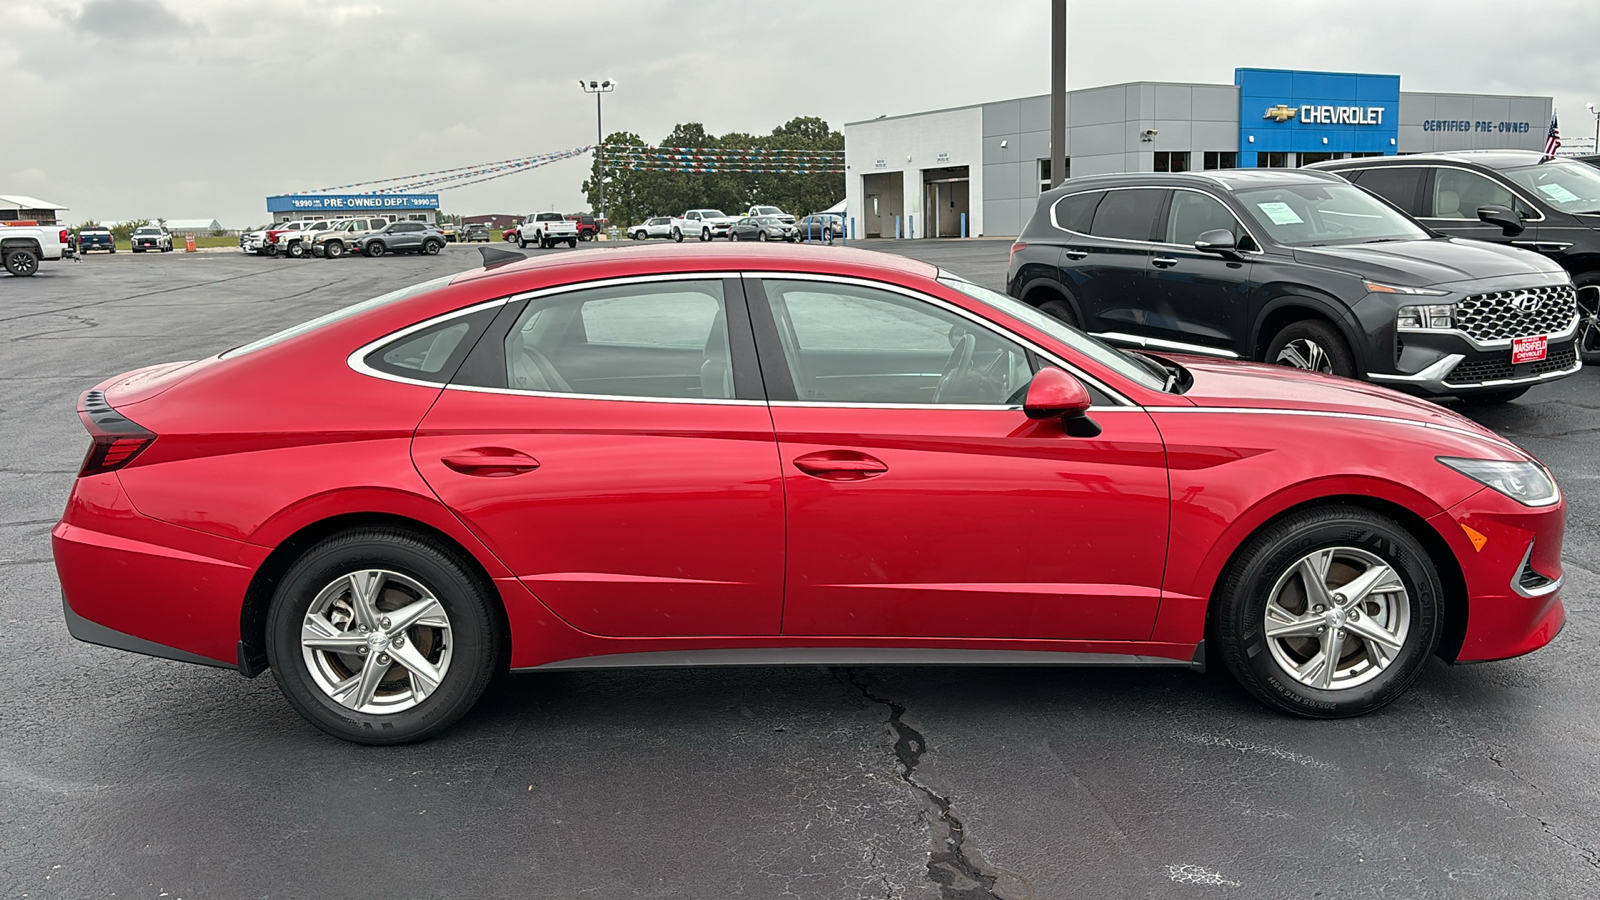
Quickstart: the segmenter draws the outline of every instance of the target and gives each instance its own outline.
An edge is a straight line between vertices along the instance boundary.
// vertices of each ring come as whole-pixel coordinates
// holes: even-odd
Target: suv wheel
[[[682,242],[683,238],[683,234],[679,228],[674,227],[671,232],[671,238],[676,242]]]
[[[37,272],[39,265],[39,255],[30,248],[15,248],[4,252],[4,257],[3,261],[5,270],[13,276],[22,277],[32,276]]]
[[[422,252],[426,255],[437,255],[442,249],[442,243],[436,239],[425,241],[422,247]]]
[[[340,241],[336,240],[327,243],[323,249],[323,256],[328,259],[337,259],[342,257],[345,252],[344,244]]]
[[[371,241],[367,243],[363,254],[370,257],[381,257],[386,251],[386,246],[380,241]]]
[[[1049,300],[1037,306],[1039,310],[1075,328],[1081,327],[1074,310],[1065,300]]]
[[[1600,363],[1600,272],[1583,273],[1575,279],[1580,320],[1576,337],[1576,346],[1584,365]]]
[[[1289,325],[1278,332],[1267,347],[1266,362],[1345,377],[1356,377],[1353,355],[1343,338],[1331,324],[1317,320],[1303,320]]]

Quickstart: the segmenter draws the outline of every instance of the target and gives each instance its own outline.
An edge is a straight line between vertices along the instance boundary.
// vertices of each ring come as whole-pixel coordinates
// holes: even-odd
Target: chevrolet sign
[[[1333,106],[1329,105],[1301,105],[1298,109],[1280,103],[1266,110],[1264,117],[1281,123],[1297,117],[1303,124],[1340,125],[1382,125],[1384,107]]]
[[[1267,109],[1263,118],[1269,118],[1281,123],[1295,117],[1298,111],[1295,108],[1281,103],[1273,107]]]

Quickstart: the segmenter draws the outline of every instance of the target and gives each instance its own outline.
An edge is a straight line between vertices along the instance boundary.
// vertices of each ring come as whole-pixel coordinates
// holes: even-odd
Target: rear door
[[[413,446],[414,463],[432,488],[543,603],[572,627],[592,634],[624,637],[776,634],[782,609],[783,497],[771,420],[762,393],[740,280],[699,276],[690,278],[642,279],[548,292],[511,304],[419,426]]]
[[[1246,354],[1249,336],[1251,264],[1246,255],[1255,248],[1252,236],[1217,197],[1198,190],[1174,189],[1160,218],[1159,245],[1151,260],[1150,280],[1152,305],[1145,321],[1154,334],[1166,340],[1236,354]],[[1196,250],[1194,244],[1201,234],[1215,230],[1228,231],[1244,253],[1225,256]]]
[[[1099,334],[1150,336],[1158,331],[1150,324],[1151,288],[1148,276],[1154,254],[1152,240],[1166,190],[1157,188],[1108,189],[1094,207],[1087,235],[1070,235],[1062,250],[1062,267],[1068,289],[1076,294],[1083,312],[1085,330]],[[1069,206],[1059,206],[1057,214],[1069,211]]]

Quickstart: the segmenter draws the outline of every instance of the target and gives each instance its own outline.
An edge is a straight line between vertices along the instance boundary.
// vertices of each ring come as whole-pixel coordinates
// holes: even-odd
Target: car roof
[[[1486,150],[1448,151],[1392,156],[1336,160],[1312,164],[1312,168],[1332,171],[1345,168],[1444,162],[1472,164],[1493,170],[1501,170],[1533,165],[1553,159],[1538,151],[1506,149]]]
[[[463,273],[451,282],[452,286],[488,279],[504,281],[506,293],[607,278],[696,272],[765,271],[826,274],[888,280],[910,276],[937,278],[937,266],[897,255],[851,248],[817,248],[805,246],[769,246],[754,242],[683,246],[676,245],[639,247],[596,248],[583,252],[539,256],[490,268],[480,268]]]
[[[1230,191],[1280,186],[1286,184],[1344,182],[1338,176],[1328,173],[1302,169],[1222,169],[1180,173],[1129,173],[1071,177],[1060,186],[1040,196],[1052,198],[1086,190],[1116,187],[1219,187]]]

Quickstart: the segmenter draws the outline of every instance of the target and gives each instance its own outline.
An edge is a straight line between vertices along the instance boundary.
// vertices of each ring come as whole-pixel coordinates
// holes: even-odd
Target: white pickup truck
[[[70,241],[69,230],[64,226],[27,223],[0,223],[0,263],[11,276],[26,277],[35,274],[42,260],[58,260],[72,257],[74,253]]]
[[[563,214],[555,212],[545,212],[532,215],[524,220],[518,231],[518,245],[524,248],[530,243],[535,243],[541,248],[548,248],[559,242],[566,242],[569,247],[576,248],[579,239],[577,223],[565,218]]]
[[[680,241],[685,237],[695,237],[702,241],[709,241],[719,237],[727,237],[730,228],[737,219],[717,209],[690,209],[683,216],[672,218],[673,232],[671,236],[675,241]]]

